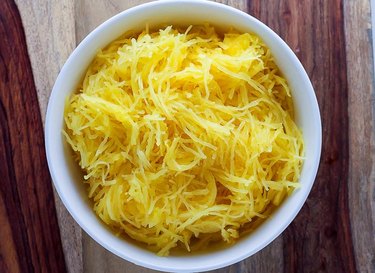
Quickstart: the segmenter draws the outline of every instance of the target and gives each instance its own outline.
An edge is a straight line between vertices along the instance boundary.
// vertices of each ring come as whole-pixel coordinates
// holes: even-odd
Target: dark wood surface
[[[317,178],[313,188],[306,203],[297,217],[283,234],[284,272],[356,272],[356,264],[353,249],[348,202],[348,166],[349,162],[348,147],[348,95],[344,25],[343,1],[337,0],[327,0],[304,1],[297,0],[281,1],[276,6],[273,0],[260,0],[249,2],[249,12],[267,24],[279,34],[294,50],[307,71],[315,89],[321,111],[323,130],[323,144],[321,162]]]
[[[14,2],[9,0],[1,0],[0,5],[0,161],[0,272],[66,272],[57,219],[54,204],[54,198],[46,161],[43,136],[43,130],[35,86],[27,51],[23,29],[18,11]]]
[[[261,272],[265,273],[278,272],[375,272],[374,194],[375,176],[374,104],[373,73],[369,17],[370,19],[369,0],[217,0],[249,13],[267,24],[285,40],[300,59],[312,81],[320,105],[323,127],[323,149],[318,175],[310,196],[298,216],[283,234],[267,247],[253,256],[237,264],[213,272],[218,273]],[[57,224],[54,213],[52,192],[44,155],[42,128],[29,62],[25,53],[25,43],[22,30],[15,7],[10,0],[0,0],[0,99],[1,103],[0,114],[0,178],[1,184],[0,207],[0,268],[11,268],[11,272],[39,272],[42,268],[47,272],[65,271],[63,263]],[[22,16],[42,115],[44,115],[48,96],[58,72],[69,53],[79,41],[99,24],[118,12],[148,0],[66,0],[62,1],[38,0],[16,0]],[[74,225],[57,198],[56,204],[62,233],[66,269],[69,273],[84,272],[137,273],[154,271],[135,266],[110,254]],[[40,225],[44,231],[40,235]],[[17,31],[9,33],[14,27]]]

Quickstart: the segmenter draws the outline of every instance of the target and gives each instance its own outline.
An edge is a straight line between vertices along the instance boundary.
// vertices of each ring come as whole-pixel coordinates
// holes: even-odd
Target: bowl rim
[[[296,216],[304,205],[314,183],[319,165],[321,153],[322,139],[322,134],[321,119],[318,104],[313,87],[305,70],[296,56],[286,43],[272,30],[262,22],[250,15],[235,8],[220,3],[202,0],[164,0],[145,3],[125,10],[108,19],[97,27],[86,36],[73,51],[63,66],[56,80],[49,98],[46,115],[45,128],[45,145],[48,164],[53,183],[60,198],[72,217],[87,234],[107,250],[123,259],[144,267],[161,271],[198,272],[212,270],[224,267],[240,261],[256,253],[268,245],[273,241],[286,229]],[[180,4],[196,4],[203,5],[207,8],[215,8],[224,9],[236,16],[242,16],[250,23],[259,28],[261,28],[270,33],[284,49],[289,54],[294,66],[302,73],[302,80],[307,84],[308,94],[314,109],[318,139],[316,141],[316,147],[314,163],[311,167],[309,184],[306,184],[306,189],[303,196],[300,198],[302,201],[296,205],[295,210],[288,214],[281,227],[258,246],[250,251],[222,260],[218,260],[215,264],[199,265],[190,264],[188,269],[184,267],[182,263],[178,265],[168,262],[168,258],[158,264],[148,261],[134,259],[131,253],[123,253],[92,232],[91,228],[82,221],[71,204],[68,202],[64,193],[60,186],[60,180],[56,175],[56,170],[59,166],[53,159],[51,152],[51,146],[54,142],[51,125],[54,121],[53,119],[54,103],[59,86],[65,80],[65,74],[76,58],[100,33],[110,28],[113,24],[117,24],[130,14],[140,12],[144,9],[151,9],[157,6],[165,6],[177,2]]]

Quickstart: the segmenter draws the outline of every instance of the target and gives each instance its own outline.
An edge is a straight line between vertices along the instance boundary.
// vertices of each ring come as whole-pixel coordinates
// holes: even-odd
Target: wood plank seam
[[[0,70],[4,73],[0,80],[0,96],[1,134],[0,144],[1,184],[0,201],[6,208],[2,207],[0,215],[0,223],[7,228],[6,233],[9,238],[9,242],[0,244],[1,263],[7,272],[65,272],[65,267],[56,215],[53,204],[52,186],[49,179],[44,148],[43,131],[35,87],[25,42],[25,36],[17,7],[12,0],[0,1],[0,31],[1,35],[0,46],[1,55]]]

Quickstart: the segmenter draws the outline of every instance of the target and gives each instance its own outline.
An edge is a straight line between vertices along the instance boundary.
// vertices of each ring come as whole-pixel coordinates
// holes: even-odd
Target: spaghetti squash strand
[[[77,161],[85,173],[84,180],[88,187],[88,196],[93,200],[95,213],[118,234],[124,233],[136,240],[146,244],[160,255],[168,255],[171,249],[181,246],[189,251],[220,239],[229,243],[234,241],[245,231],[267,216],[272,206],[276,206],[297,187],[303,159],[303,143],[302,134],[293,120],[293,104],[288,84],[277,67],[269,50],[259,37],[248,33],[242,34],[232,30],[220,35],[210,24],[185,28],[168,27],[152,32],[148,28],[137,36],[121,38],[100,51],[88,69],[81,86],[67,101],[64,118],[65,122],[64,136],[74,151]]]

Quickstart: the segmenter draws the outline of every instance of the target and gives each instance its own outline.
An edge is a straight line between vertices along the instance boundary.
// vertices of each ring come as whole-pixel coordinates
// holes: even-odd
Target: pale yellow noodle
[[[171,26],[151,33],[145,31],[133,38],[122,38],[112,43],[98,54],[90,66],[80,87],[68,100],[65,112],[65,136],[75,152],[79,164],[85,173],[84,179],[88,186],[88,194],[94,203],[94,210],[103,221],[117,232],[124,232],[133,239],[147,244],[160,255],[168,255],[170,250],[180,245],[190,250],[192,239],[199,245],[218,237],[227,242],[232,242],[237,239],[243,226],[252,227],[248,223],[263,217],[270,206],[276,206],[297,187],[302,163],[303,149],[302,135],[293,120],[293,105],[288,85],[277,67],[267,46],[254,34],[240,34],[233,30],[220,36],[211,25],[178,29]]]

